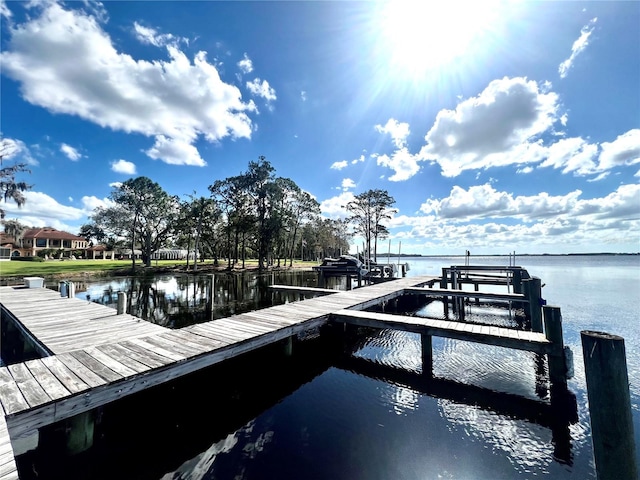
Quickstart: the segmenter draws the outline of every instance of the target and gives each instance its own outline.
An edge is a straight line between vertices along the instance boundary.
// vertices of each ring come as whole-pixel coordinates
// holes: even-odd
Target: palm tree
[[[29,172],[26,163],[16,163],[13,165],[4,167],[3,162],[5,157],[10,158],[15,152],[15,147],[14,143],[0,137],[0,193],[5,203],[9,199],[13,200],[20,208],[25,203],[26,199],[22,192],[31,188],[31,186],[24,182],[16,182],[15,175],[20,172]],[[4,219],[5,215],[5,210],[0,207],[0,219]]]

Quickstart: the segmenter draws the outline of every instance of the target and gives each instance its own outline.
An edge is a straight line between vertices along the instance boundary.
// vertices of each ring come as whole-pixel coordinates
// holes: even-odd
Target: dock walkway
[[[402,293],[403,287],[416,286],[432,278],[414,277],[371,286],[365,289],[348,291],[246,313],[174,330],[155,325],[128,315],[117,315],[113,309],[78,299],[61,298],[59,293],[43,288],[0,287],[0,303],[28,334],[41,342],[51,355],[21,363],[0,367],[0,402],[4,415],[0,425],[0,480],[18,478],[13,457],[17,444],[23,442],[32,443],[34,433],[39,428],[90,410],[128,395],[171,380],[222,361],[323,325],[334,311],[376,303],[377,298],[391,298]]]
[[[0,287],[0,303],[27,333],[38,339],[51,355],[0,368],[0,403],[4,416],[0,421],[0,480],[18,478],[14,457],[37,444],[38,428],[66,419],[132,394],[273,343],[289,339],[332,321],[354,323],[382,328],[398,328],[429,335],[444,336],[547,353],[551,350],[543,334],[451,322],[418,322],[416,318],[361,312],[367,308],[409,293],[415,295],[429,289],[418,288],[433,283],[436,277],[404,278],[347,291],[338,291],[322,296],[250,312],[174,330],[155,325],[128,315],[116,315],[113,309],[78,299],[61,298],[58,293],[41,288]],[[438,296],[448,293],[439,289]]]

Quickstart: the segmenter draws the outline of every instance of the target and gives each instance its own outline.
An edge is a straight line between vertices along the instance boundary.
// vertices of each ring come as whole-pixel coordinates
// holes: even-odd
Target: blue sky
[[[398,211],[390,222],[392,251],[427,254],[482,254],[640,251],[640,2],[204,2],[1,2],[1,132],[14,151],[11,159],[29,162],[31,174],[20,177],[33,185],[22,208],[6,203],[7,218],[16,218],[30,226],[51,226],[76,233],[95,207],[106,204],[113,186],[135,176],[147,176],[174,195],[206,194],[213,181],[244,172],[249,162],[264,154],[279,176],[291,178],[320,202],[325,216],[339,219],[352,196],[373,188],[385,189],[395,198]]]

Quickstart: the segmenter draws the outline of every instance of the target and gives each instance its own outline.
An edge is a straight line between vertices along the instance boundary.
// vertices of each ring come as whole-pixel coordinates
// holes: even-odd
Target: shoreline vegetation
[[[28,262],[8,261],[0,262],[0,281],[6,282],[12,280],[16,280],[29,276],[41,276],[48,280],[58,279],[71,280],[83,280],[111,276],[131,276],[133,272],[129,261],[115,260],[50,260],[43,262]],[[145,267],[142,262],[136,262],[135,276],[143,276],[161,274],[194,274],[258,272],[258,260],[245,260],[243,268],[241,261],[229,268],[227,261],[218,261],[217,265],[211,260],[199,263],[195,271],[191,261],[188,271],[186,261],[165,260],[153,261],[151,267]],[[296,270],[310,270],[320,262],[294,260],[290,267],[287,262],[270,266],[262,272]],[[517,257],[542,256],[555,256],[559,257],[576,256],[638,256],[640,253],[579,253],[557,254],[524,254],[516,254]],[[465,255],[442,255],[394,254],[378,255],[379,262],[384,262],[386,258],[406,258],[410,257],[427,258],[449,258],[454,257],[465,258]],[[471,255],[470,258],[485,257],[509,257],[509,255],[497,255]]]
[[[134,274],[130,260],[50,260],[43,262],[22,262],[12,261],[0,262],[0,281],[5,282],[12,279],[19,279],[29,276],[41,276],[47,280],[62,279],[72,281],[111,276],[130,276]],[[197,270],[193,269],[193,261],[189,265],[188,271],[186,261],[166,260],[160,260],[147,267],[140,261],[136,261],[135,276],[144,276],[160,274],[191,274],[196,275],[218,273],[237,273],[258,271],[258,260],[246,260],[243,269],[241,261],[229,268],[227,261],[218,261],[217,266],[212,260],[198,263]],[[294,261],[291,267],[287,264],[269,266],[264,272],[295,270],[310,270],[319,263],[308,261]]]

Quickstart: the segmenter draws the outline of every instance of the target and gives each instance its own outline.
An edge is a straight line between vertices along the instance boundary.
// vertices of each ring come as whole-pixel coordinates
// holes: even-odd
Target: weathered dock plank
[[[70,355],[87,367],[89,369],[107,382],[114,382],[121,379],[123,377],[93,357],[87,352],[83,350],[78,351],[70,352]]]
[[[39,359],[38,359],[25,362],[34,377],[50,397],[54,400],[69,396],[71,393],[57,378]]]
[[[47,349],[55,354],[59,354],[97,345],[108,344],[136,337],[158,334],[169,329],[142,320],[130,315],[116,315],[115,309],[74,298],[61,298],[58,292],[44,288],[29,289],[16,287],[0,287],[0,302],[23,327]]]
[[[56,357],[45,357],[40,360],[71,393],[77,393],[92,387],[89,384],[81,380],[77,375],[61,362],[56,360]]]
[[[131,357],[151,368],[155,368],[162,367],[173,362],[173,360],[169,358],[159,354],[143,345],[138,344],[130,341],[125,341],[116,345],[125,349],[130,352]]]
[[[15,462],[13,450],[9,434],[4,416],[0,414],[0,480],[18,480],[19,476],[18,475],[17,467]]]

